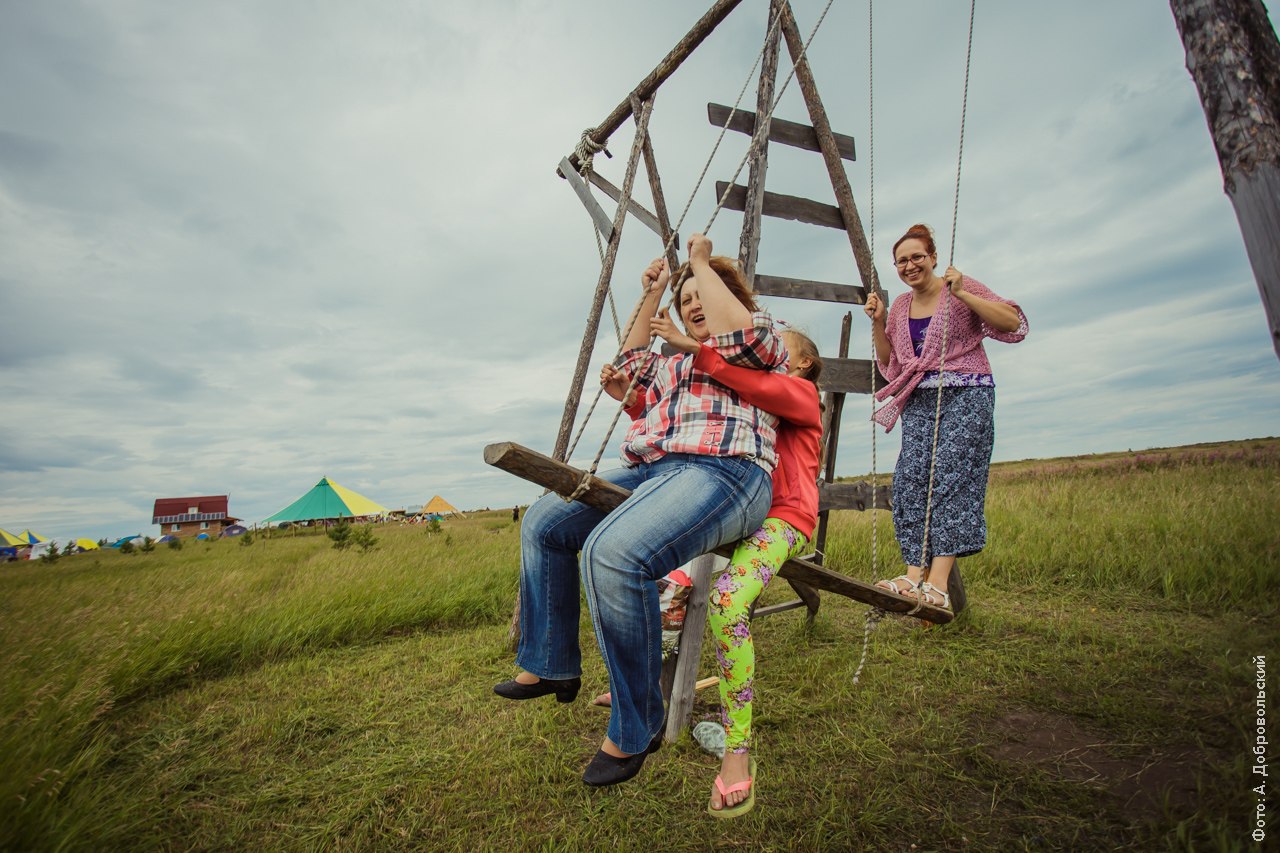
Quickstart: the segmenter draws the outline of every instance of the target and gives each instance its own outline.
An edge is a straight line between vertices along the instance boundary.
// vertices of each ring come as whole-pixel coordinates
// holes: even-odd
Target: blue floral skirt
[[[902,446],[894,471],[892,503],[895,533],[905,564],[926,567],[934,556],[967,556],[981,551],[986,544],[985,497],[994,438],[994,388],[988,387],[943,387],[927,545],[924,541],[926,502],[929,496],[929,479],[937,395],[937,389],[917,389],[908,400],[902,414]]]

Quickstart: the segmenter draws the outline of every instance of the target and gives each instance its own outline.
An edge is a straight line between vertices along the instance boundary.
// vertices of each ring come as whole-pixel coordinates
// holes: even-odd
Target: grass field
[[[994,465],[988,503],[991,538],[985,553],[962,562],[971,608],[949,626],[926,629],[912,619],[886,619],[873,634],[866,670],[854,686],[866,607],[828,594],[812,628],[794,611],[759,621],[756,725],[759,778],[756,810],[735,822],[710,820],[704,806],[719,763],[686,737],[650,758],[638,779],[610,791],[587,789],[578,777],[602,737],[607,715],[587,701],[608,684],[584,621],[584,694],[572,705],[499,700],[489,688],[514,672],[505,636],[518,575],[518,529],[503,512],[450,521],[434,536],[417,527],[379,527],[373,552],[336,551],[319,535],[259,537],[249,546],[223,541],[130,555],[107,551],[0,567],[0,850],[397,850],[1251,850],[1259,776],[1252,775],[1257,657],[1280,653],[1280,439],[1237,443]],[[862,579],[898,573],[901,565],[885,513],[876,524],[880,569],[872,572],[872,517],[842,512],[833,522],[828,564]],[[712,690],[702,693],[694,718],[711,717]],[[1267,844],[1280,837],[1271,796]],[[765,601],[787,598],[782,583]]]

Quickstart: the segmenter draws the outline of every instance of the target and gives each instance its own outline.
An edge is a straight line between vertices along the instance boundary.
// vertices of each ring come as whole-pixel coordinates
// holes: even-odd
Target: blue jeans
[[[545,495],[528,508],[522,529],[520,641],[516,665],[540,678],[565,679],[580,676],[579,619],[579,576],[600,648],[609,675],[612,705],[608,736],[625,754],[641,753],[661,728],[664,713],[661,691],[661,625],[656,581],[674,569],[719,546],[735,542],[760,527],[771,504],[772,488],[770,474],[749,458],[671,454],[656,461],[602,474],[602,478],[633,491],[622,505],[608,515],[578,502],[566,503],[556,494]]]

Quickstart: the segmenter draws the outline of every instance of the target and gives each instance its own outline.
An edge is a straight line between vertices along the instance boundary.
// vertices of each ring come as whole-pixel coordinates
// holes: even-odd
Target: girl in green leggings
[[[755,664],[749,617],[751,607],[785,560],[805,552],[816,525],[818,503],[817,480],[821,451],[821,410],[816,382],[823,366],[815,345],[807,336],[789,329],[781,333],[789,353],[789,372],[784,374],[729,365],[713,348],[700,346],[683,334],[661,313],[652,321],[652,331],[676,347],[695,354],[694,366],[735,391],[747,403],[779,417],[777,441],[778,464],[773,474],[773,502],[763,526],[737,546],[731,564],[711,588],[709,616],[720,672],[721,720],[726,732],[726,751],[707,808],[714,817],[736,817],[754,807],[755,762],[750,756],[751,720]]]

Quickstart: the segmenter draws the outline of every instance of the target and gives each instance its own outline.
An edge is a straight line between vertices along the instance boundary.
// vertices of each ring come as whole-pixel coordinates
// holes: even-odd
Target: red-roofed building
[[[179,538],[194,537],[204,532],[215,539],[228,526],[240,520],[228,514],[229,496],[223,495],[155,499],[152,523],[160,526],[162,535],[172,535]]]

